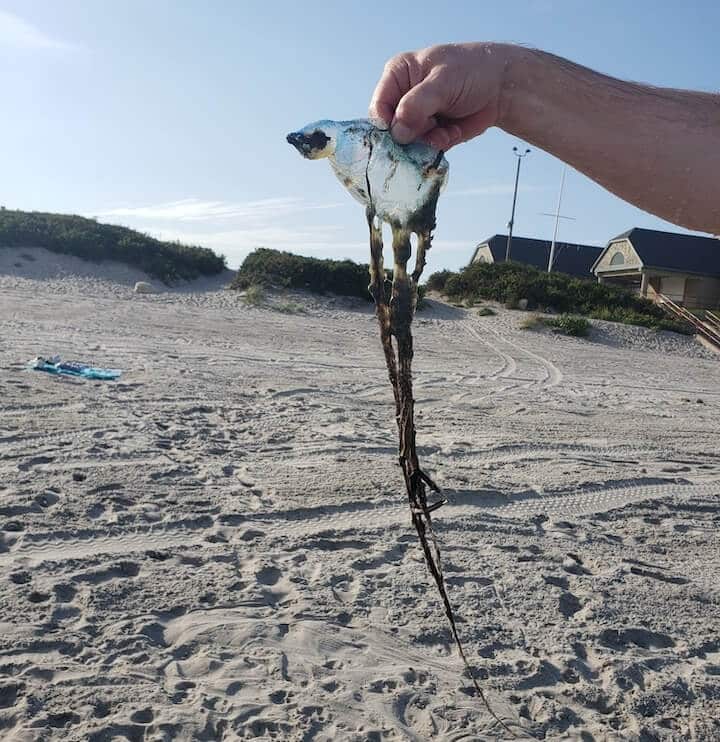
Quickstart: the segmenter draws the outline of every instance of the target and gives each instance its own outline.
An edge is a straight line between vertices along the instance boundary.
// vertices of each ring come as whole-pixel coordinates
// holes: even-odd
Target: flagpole
[[[556,217],[553,237],[551,245],[547,271],[550,273],[553,267],[556,243],[559,225],[560,213],[562,199],[566,172],[566,167],[563,166],[562,174],[557,207],[555,217]]]

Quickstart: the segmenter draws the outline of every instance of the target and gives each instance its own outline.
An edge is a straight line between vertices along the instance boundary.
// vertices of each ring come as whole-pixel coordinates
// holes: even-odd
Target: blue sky
[[[0,0],[0,88],[3,98],[0,203],[10,208],[78,213],[137,228],[155,235],[203,244],[225,253],[234,266],[255,246],[275,247],[309,255],[367,260],[367,235],[362,208],[343,191],[325,162],[304,162],[284,140],[286,133],[319,118],[344,119],[365,116],[369,98],[385,60],[396,52],[448,41],[481,40],[513,41],[545,49],[613,75],[660,85],[708,90],[718,89],[720,5],[716,0],[682,3],[654,0],[587,2],[564,0],[419,2],[364,0],[360,3],[154,0],[150,1]],[[521,143],[497,129],[450,152],[450,185],[441,199],[429,271],[465,264],[478,240],[505,230],[510,211],[515,162],[511,146]],[[573,170],[568,171],[562,212],[576,220],[560,222],[560,239],[599,244],[630,227],[675,228],[621,201]],[[515,224],[516,235],[551,238],[554,220],[541,214],[555,209],[562,165],[556,159],[537,149],[524,161]]]

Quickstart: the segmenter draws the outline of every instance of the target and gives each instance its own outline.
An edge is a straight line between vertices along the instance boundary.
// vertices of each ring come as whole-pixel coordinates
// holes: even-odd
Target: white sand
[[[222,290],[229,277],[151,296],[132,296],[132,283],[148,277],[120,266],[96,266],[36,250],[0,250],[0,640],[0,739],[4,740],[490,740],[506,738],[471,692],[411,527],[396,460],[391,398],[372,309],[364,303],[293,296],[303,314],[244,307],[236,293]],[[589,341],[518,329],[524,313],[502,311],[495,318],[436,304],[415,320],[418,448],[425,466],[451,498],[435,517],[450,589],[468,651],[496,712],[539,740],[720,740],[720,360],[687,338],[598,322]],[[55,354],[126,370],[118,383],[90,382],[27,371],[24,362],[39,354]]]

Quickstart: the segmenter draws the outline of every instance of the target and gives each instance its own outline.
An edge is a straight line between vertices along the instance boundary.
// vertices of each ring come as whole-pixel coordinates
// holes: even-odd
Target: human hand
[[[501,96],[505,74],[514,46],[486,43],[463,43],[436,46],[418,51],[399,54],[388,61],[371,100],[370,116],[381,120],[390,127],[393,138],[403,144],[422,139],[436,148],[444,150],[475,137],[499,121],[501,113]]]

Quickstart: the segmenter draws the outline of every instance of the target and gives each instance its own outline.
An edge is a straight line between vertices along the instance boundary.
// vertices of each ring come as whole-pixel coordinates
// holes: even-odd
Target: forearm
[[[720,234],[720,95],[651,87],[613,79],[544,52],[515,48],[508,56],[498,123],[501,128],[557,156],[622,198],[649,212],[688,228]]]

